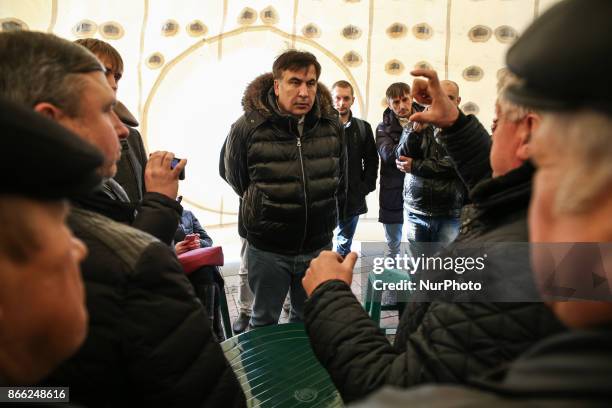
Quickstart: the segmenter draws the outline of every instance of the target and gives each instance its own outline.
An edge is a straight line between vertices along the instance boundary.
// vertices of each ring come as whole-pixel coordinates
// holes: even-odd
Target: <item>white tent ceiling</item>
[[[289,47],[312,51],[324,67],[320,81],[329,85],[339,79],[348,79],[356,89],[355,115],[366,118],[374,127],[381,120],[385,90],[393,82],[412,82],[409,72],[414,66],[426,64],[436,69],[441,77],[456,81],[460,85],[463,110],[476,113],[486,127],[492,122],[497,74],[504,65],[505,52],[515,37],[540,13],[559,0],[142,0],[0,0],[0,22],[4,30],[20,25],[27,29],[51,32],[70,40],[85,37],[101,38],[111,43],[123,55],[125,70],[117,95],[138,118],[149,151],[164,149],[188,158],[187,179],[181,186],[181,193],[206,225],[236,222],[237,198],[218,176],[218,153],[230,126],[241,114],[240,98],[246,84],[259,74],[270,70],[274,57]],[[370,217],[377,215],[377,194],[369,194]]]

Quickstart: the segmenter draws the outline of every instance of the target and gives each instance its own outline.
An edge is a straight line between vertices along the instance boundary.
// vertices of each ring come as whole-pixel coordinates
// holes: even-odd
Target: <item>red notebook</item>
[[[195,270],[203,266],[224,266],[224,257],[222,247],[218,246],[213,247],[200,248],[178,255],[179,261],[183,267],[185,273],[190,274]]]

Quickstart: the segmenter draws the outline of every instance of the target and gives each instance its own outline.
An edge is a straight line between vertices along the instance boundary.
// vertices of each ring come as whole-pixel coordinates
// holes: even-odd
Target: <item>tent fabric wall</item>
[[[393,82],[413,82],[409,72],[416,66],[434,67],[441,77],[456,81],[461,88],[462,108],[475,113],[486,127],[492,121],[497,77],[504,64],[504,55],[511,42],[540,13],[558,0],[175,0],[87,0],[0,0],[0,26],[2,30],[21,28],[50,32],[71,40],[83,37],[96,37],[110,42],[124,57],[125,69],[117,97],[138,117],[148,150],[168,150],[188,159],[187,178],[181,185],[181,193],[205,225],[220,225],[236,222],[238,200],[234,192],[218,177],[218,154],[231,125],[242,113],[240,101],[245,87],[256,75],[270,70],[273,59],[285,49],[295,48],[314,52],[323,67],[321,81],[329,86],[338,79],[348,79],[356,89],[355,115],[366,118],[375,128],[385,107],[385,89]],[[377,193],[368,196],[369,217],[377,218]]]

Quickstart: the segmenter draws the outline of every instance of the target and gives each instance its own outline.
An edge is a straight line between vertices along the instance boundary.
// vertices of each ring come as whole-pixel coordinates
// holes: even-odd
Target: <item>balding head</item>
[[[444,80],[440,82],[442,88],[447,96],[458,106],[461,100],[461,98],[459,95],[459,88],[457,83],[453,81],[449,80]]]

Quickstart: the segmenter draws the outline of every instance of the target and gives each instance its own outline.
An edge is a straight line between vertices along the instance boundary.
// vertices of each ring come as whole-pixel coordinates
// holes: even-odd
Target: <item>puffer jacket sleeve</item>
[[[150,244],[141,256],[136,266],[136,273],[130,277],[125,294],[125,315],[120,326],[123,354],[127,360],[126,365],[133,389],[128,391],[141,406],[188,407],[237,407],[245,405],[245,399],[238,382],[218,343],[214,341],[209,320],[176,258],[168,247],[158,242]]]
[[[391,163],[395,163],[396,155],[396,149],[398,145],[389,134],[385,132],[384,125],[382,123],[378,125],[376,132],[376,147],[380,156],[382,163],[387,164]]]
[[[152,192],[148,192],[144,194],[143,200],[138,205],[136,209],[136,215],[131,226],[142,231],[149,233],[167,245],[171,244],[179,224],[183,208],[178,202],[162,194]]]
[[[222,152],[220,167],[220,175],[233,189],[241,198],[248,187],[250,182],[248,170],[247,155],[247,147],[249,131],[246,117],[242,116],[238,121],[233,124],[224,144]]]
[[[433,378],[426,362],[435,357],[419,349],[408,348],[407,352],[399,353],[395,350],[373,321],[369,317],[351,291],[350,287],[341,281],[334,280],[323,284],[315,290],[305,306],[305,325],[314,353],[329,373],[332,380],[346,403],[362,398],[385,385],[405,387]]]
[[[467,116],[460,112],[459,117],[455,124],[450,128],[444,130],[438,137],[439,142],[442,144],[450,156],[460,177],[469,191],[479,182],[486,178],[490,177],[492,172],[489,157],[492,142],[488,133],[475,116],[471,115]]]

